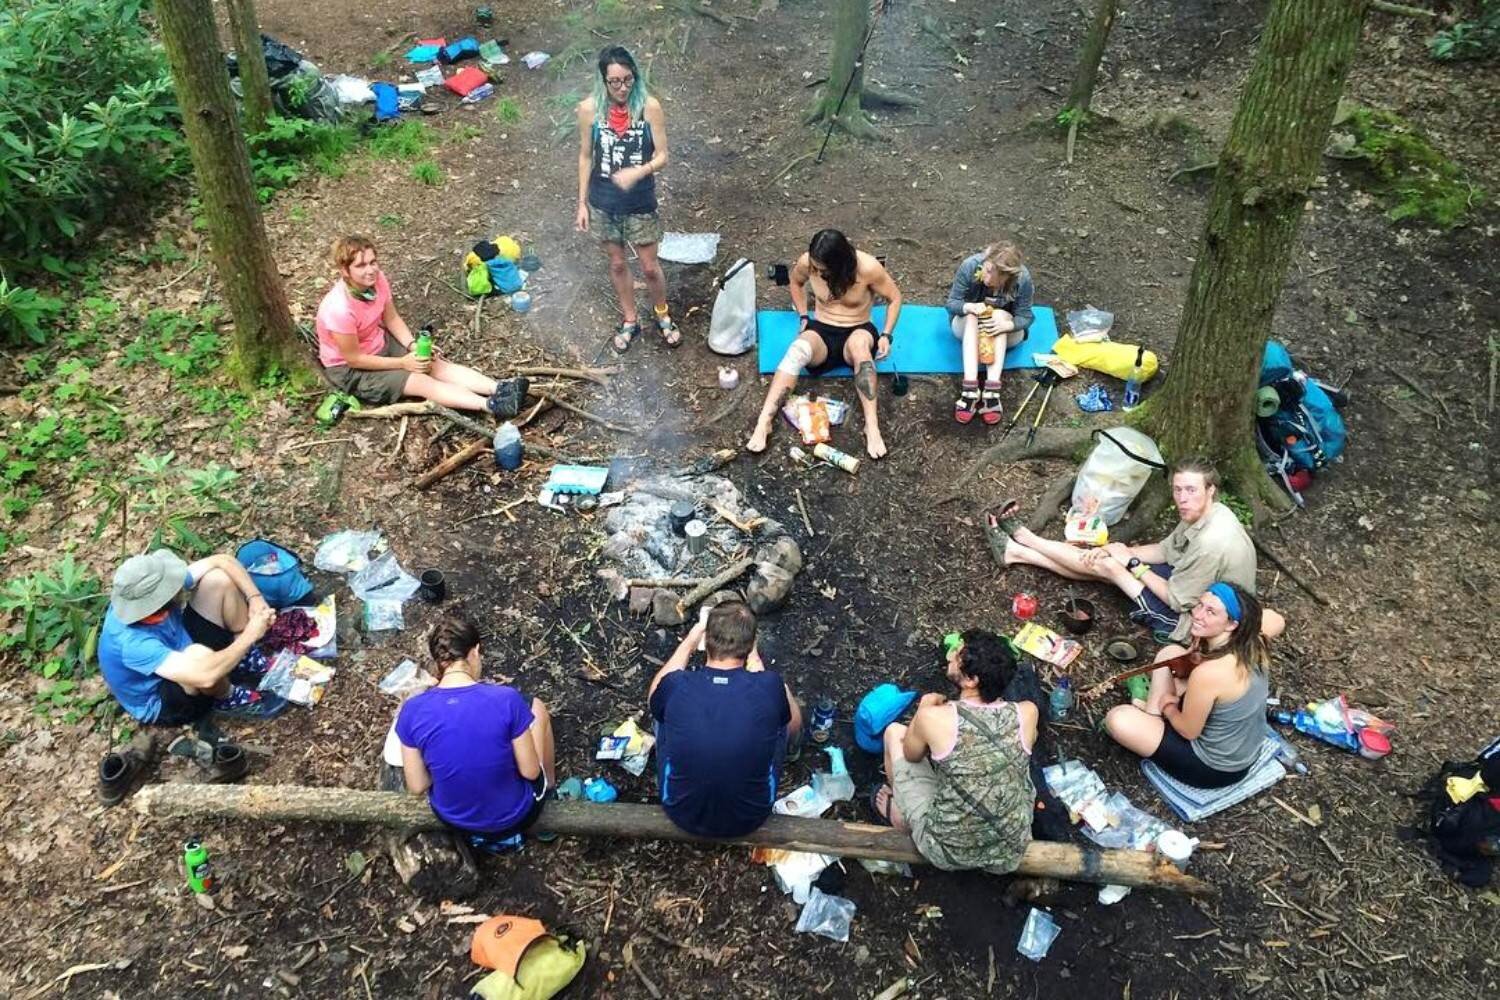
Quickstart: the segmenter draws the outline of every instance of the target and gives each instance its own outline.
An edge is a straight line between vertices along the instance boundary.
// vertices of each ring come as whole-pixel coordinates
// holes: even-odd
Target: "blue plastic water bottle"
[[[584,797],[591,802],[606,803],[615,801],[618,797],[617,791],[608,780],[601,777],[592,777],[584,782]]]
[[[1050,695],[1049,704],[1050,710],[1049,714],[1053,721],[1061,721],[1066,719],[1074,703],[1074,696],[1069,678],[1061,677],[1057,682]]]
[[[496,430],[493,441],[495,461],[498,467],[507,471],[513,471],[521,466],[523,449],[520,433],[513,423],[506,421]]]
[[[1140,345],[1138,349],[1134,364],[1131,372],[1125,383],[1123,401],[1123,408],[1128,411],[1140,405],[1141,399],[1141,391],[1144,345]]]

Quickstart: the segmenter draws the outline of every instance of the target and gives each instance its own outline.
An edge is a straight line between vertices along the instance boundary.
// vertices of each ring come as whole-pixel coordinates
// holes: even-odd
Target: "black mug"
[[[446,581],[442,572],[435,569],[427,569],[421,574],[418,591],[418,596],[423,600],[429,603],[438,603],[446,597]]]
[[[771,264],[767,266],[766,275],[776,286],[786,286],[790,285],[789,269],[787,265],[783,264]]]
[[[909,388],[909,380],[907,376],[903,374],[897,373],[893,376],[892,383],[892,394],[898,397],[906,395]]]

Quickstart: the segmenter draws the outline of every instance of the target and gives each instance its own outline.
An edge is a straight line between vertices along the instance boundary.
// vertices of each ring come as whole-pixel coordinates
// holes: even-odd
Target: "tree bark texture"
[[[749,845],[914,863],[924,862],[907,833],[886,826],[772,815],[761,828],[743,837],[723,840],[696,837],[676,827],[659,807],[645,804],[570,802],[548,802],[532,831],[577,836],[644,838],[718,845]],[[443,829],[423,798],[403,793],[302,786],[255,786],[172,784],[145,787],[132,798],[136,810],[144,815],[181,818],[214,817],[258,820],[373,824],[411,832]],[[1214,887],[1182,872],[1148,852],[1104,849],[1068,844],[1032,842],[1016,874],[1098,883],[1153,887],[1199,895],[1214,895]]]
[[[805,121],[810,124],[832,122],[848,133],[860,137],[873,137],[874,131],[863,111],[863,52],[870,29],[871,14],[869,0],[837,0],[838,5],[836,17],[829,75]]]
[[[274,112],[267,67],[264,58],[256,8],[253,0],[225,0],[233,40],[242,92],[242,102],[246,134],[252,136],[265,132],[267,121]]]
[[[1252,438],[1252,402],[1264,348],[1302,220],[1304,206],[1359,39],[1368,0],[1275,0],[1268,14],[1258,52],[1218,162],[1214,187],[1166,382],[1134,421],[1152,433],[1169,461],[1200,453],[1216,462],[1223,477],[1248,500],[1287,505],[1260,466]]]
[[[155,8],[183,119],[183,123],[208,230],[214,264],[235,327],[234,367],[239,378],[252,384],[271,367],[292,358],[297,341],[284,290],[272,255],[252,182],[246,146],[239,125],[209,0],[157,0]]]
[[[1079,62],[1065,109],[1075,112],[1075,120],[1089,109],[1099,69],[1118,9],[1118,0],[1098,0],[1095,16],[1080,52]]]

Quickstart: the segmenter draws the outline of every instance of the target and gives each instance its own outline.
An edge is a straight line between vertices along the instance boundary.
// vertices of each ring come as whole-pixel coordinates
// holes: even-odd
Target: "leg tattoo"
[[[854,379],[857,390],[861,396],[868,400],[874,400],[876,392],[876,373],[874,363],[868,359],[858,364]]]

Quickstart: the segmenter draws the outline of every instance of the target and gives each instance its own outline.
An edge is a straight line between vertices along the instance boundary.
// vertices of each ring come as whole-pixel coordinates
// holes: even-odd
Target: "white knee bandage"
[[[788,348],[777,367],[777,372],[796,376],[812,361],[812,347],[804,340],[798,337]]]

